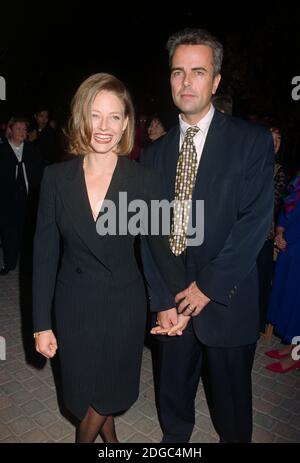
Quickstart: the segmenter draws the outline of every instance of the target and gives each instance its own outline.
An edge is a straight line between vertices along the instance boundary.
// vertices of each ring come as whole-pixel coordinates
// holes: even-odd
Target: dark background
[[[7,101],[0,101],[0,118],[9,117],[12,113],[31,115],[39,104],[47,104],[54,111],[68,109],[70,100],[76,89],[83,79],[94,72],[110,72],[123,79],[131,91],[137,110],[150,111],[163,108],[174,113],[170,97],[167,55],[164,46],[169,35],[182,27],[197,27],[206,28],[220,39],[225,49],[222,83],[218,93],[228,93],[233,96],[235,114],[244,116],[250,113],[256,113],[276,116],[291,131],[300,125],[299,113],[300,102],[291,99],[292,78],[300,73],[300,7],[288,2],[243,2],[236,6],[229,2],[194,2],[191,7],[188,2],[166,2],[162,0],[136,3],[98,2],[82,2],[78,5],[73,4],[42,2],[32,5],[1,6],[0,53],[0,73],[7,81]]]

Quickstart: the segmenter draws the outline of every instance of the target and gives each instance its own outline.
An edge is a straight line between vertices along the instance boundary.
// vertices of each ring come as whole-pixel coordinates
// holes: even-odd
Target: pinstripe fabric
[[[93,405],[100,413],[109,414],[127,409],[138,397],[140,371],[146,316],[146,300],[144,284],[135,256],[135,237],[130,235],[99,236],[90,210],[82,166],[82,157],[69,162],[47,167],[42,184],[34,251],[33,299],[33,319],[35,332],[52,327],[52,304],[54,303],[55,323],[60,361],[65,405],[77,418],[82,419],[89,405]],[[114,201],[118,210],[118,191],[127,191],[128,201],[139,198],[148,201],[158,198],[160,188],[156,175],[151,171],[125,158],[119,158],[106,198]],[[167,284],[174,295],[184,288],[184,270],[169,249],[168,237],[155,236],[148,238],[151,251],[158,263]]]

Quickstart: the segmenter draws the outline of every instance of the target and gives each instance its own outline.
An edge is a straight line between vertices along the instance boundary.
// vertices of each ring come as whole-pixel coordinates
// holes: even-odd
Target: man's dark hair
[[[169,64],[171,65],[173,55],[176,49],[180,45],[203,45],[208,46],[212,49],[213,59],[213,64],[214,76],[218,75],[221,70],[222,61],[223,57],[223,46],[215,37],[205,30],[201,29],[190,28],[186,28],[172,35],[168,40],[166,47],[169,54]]]

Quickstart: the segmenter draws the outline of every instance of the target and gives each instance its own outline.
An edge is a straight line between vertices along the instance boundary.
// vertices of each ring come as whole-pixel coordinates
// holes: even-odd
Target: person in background
[[[221,112],[228,115],[232,115],[233,109],[233,100],[231,96],[229,95],[217,94],[219,95],[213,95],[212,98],[212,103],[215,108]]]
[[[278,373],[285,373],[298,368],[300,369],[300,361],[293,356],[293,350],[300,341],[300,291],[299,278],[300,256],[300,169],[298,173],[289,184],[287,189],[288,193],[284,200],[284,204],[276,226],[276,230],[275,243],[279,250],[279,254],[276,263],[275,272],[267,317],[268,320],[274,327],[275,332],[280,336],[285,345],[283,348],[266,352],[267,356],[280,360],[265,367],[269,370]]]
[[[58,154],[61,152],[58,148],[58,142],[55,129],[50,125],[49,120],[49,112],[48,108],[42,106],[38,109],[34,115],[35,121],[34,128],[29,132],[28,139],[29,141],[33,142],[40,152],[42,157],[46,164],[51,164],[55,162],[59,161]]]
[[[5,121],[0,120],[0,143],[3,143],[5,141],[6,137],[6,129],[7,125]]]
[[[283,199],[287,184],[287,177],[283,167],[278,161],[278,154],[280,150],[282,141],[281,135],[281,131],[277,123],[276,123],[270,119],[265,119],[264,125],[266,125],[271,132],[274,145],[275,160],[273,182],[274,180],[274,211],[272,224],[265,241],[257,259],[257,263],[259,283],[259,295],[260,317],[260,329],[261,333],[265,333],[268,306],[271,293],[273,276],[274,276],[274,249],[275,227],[283,202]]]
[[[147,130],[148,136],[151,142],[155,141],[166,133],[166,129],[163,122],[161,118],[158,114],[154,114],[149,118],[148,122],[148,126]]]
[[[7,139],[0,146],[0,229],[3,252],[3,258],[4,264],[0,271],[0,275],[5,275],[10,271],[15,269],[17,264],[18,258],[21,248],[24,248],[25,224],[32,229],[31,223],[34,219],[35,214],[34,209],[37,199],[39,188],[44,166],[37,150],[31,143],[26,142],[28,126],[27,120],[20,117],[14,117],[9,120],[7,127]],[[25,246],[29,246],[28,242]]]
[[[140,156],[143,149],[144,149],[145,145],[147,142],[147,132],[146,128],[147,118],[146,114],[142,111],[137,118],[136,120],[135,127],[135,131],[134,144],[132,149],[130,153],[129,154],[129,158],[132,160],[139,161]]]

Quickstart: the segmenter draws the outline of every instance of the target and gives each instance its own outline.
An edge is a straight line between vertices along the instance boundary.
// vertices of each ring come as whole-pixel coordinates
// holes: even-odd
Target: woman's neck
[[[15,139],[10,138],[10,140],[11,144],[12,144],[16,147],[20,147],[22,145],[23,141],[22,142],[14,140]]]
[[[90,153],[85,156],[84,161],[84,169],[86,173],[91,174],[104,174],[109,173],[113,171],[117,163],[118,156],[113,153],[106,154]]]

